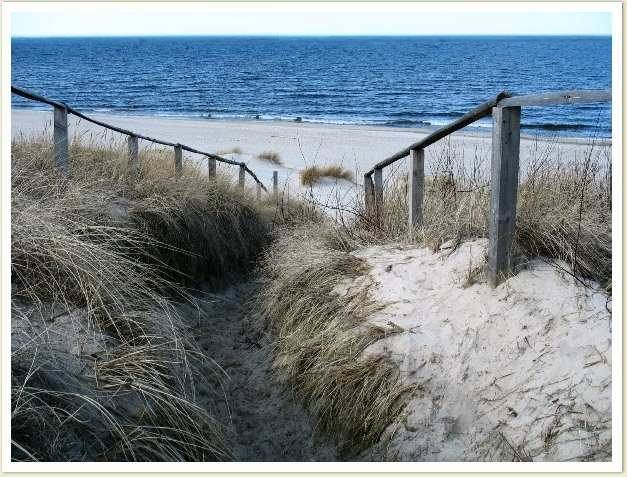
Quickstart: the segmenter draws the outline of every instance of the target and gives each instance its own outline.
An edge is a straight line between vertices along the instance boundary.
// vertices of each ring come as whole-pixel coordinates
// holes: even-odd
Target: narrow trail
[[[192,312],[198,319],[191,323],[196,340],[204,353],[222,367],[229,377],[223,380],[223,396],[216,396],[214,389],[199,388],[199,402],[207,406],[225,426],[225,437],[235,456],[235,461],[335,461],[337,457],[334,445],[314,433],[314,423],[301,406],[291,398],[284,388],[273,379],[271,367],[271,341],[261,316],[247,310],[247,304],[257,291],[257,285],[251,281],[230,287],[221,293],[213,293],[205,290],[198,300],[199,309]]]

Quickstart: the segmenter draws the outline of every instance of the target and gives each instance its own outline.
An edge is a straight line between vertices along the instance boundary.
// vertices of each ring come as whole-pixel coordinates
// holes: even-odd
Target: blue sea
[[[432,128],[449,122],[502,90],[518,94],[563,89],[602,89],[611,87],[611,37],[126,37],[122,38],[12,38],[12,84],[67,103],[82,111],[142,115],[220,118],[275,119],[330,123]],[[611,137],[611,106],[607,104],[581,105],[523,109],[523,130],[529,134]],[[13,107],[42,109],[42,105],[13,96]],[[479,123],[477,127],[490,127],[488,118]]]

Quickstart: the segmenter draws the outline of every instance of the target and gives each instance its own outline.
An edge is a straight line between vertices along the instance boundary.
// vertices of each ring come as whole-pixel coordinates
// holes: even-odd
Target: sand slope
[[[532,261],[527,268],[493,291],[484,282],[464,287],[468,271],[483,260],[487,241],[478,240],[464,244],[447,259],[448,250],[435,254],[425,248],[388,246],[368,248],[355,253],[373,265],[370,274],[351,286],[366,286],[369,282],[377,299],[388,303],[386,308],[370,318],[374,323],[394,323],[406,331],[383,339],[367,349],[371,353],[389,355],[399,363],[405,380],[419,385],[402,418],[389,427],[379,446],[361,457],[367,459],[426,461],[486,460],[552,460],[611,460],[611,312],[611,303],[605,293],[583,287],[569,276],[538,260]]]

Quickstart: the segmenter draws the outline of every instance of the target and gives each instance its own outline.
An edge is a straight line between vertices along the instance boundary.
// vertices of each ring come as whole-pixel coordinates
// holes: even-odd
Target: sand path
[[[257,285],[251,281],[233,286],[220,293],[205,290],[199,297],[197,310],[190,307],[189,313],[191,330],[203,352],[217,362],[229,376],[223,380],[223,394],[220,400],[211,389],[199,388],[199,403],[209,408],[225,426],[225,437],[235,456],[235,461],[333,461],[337,459],[335,446],[314,434],[314,424],[301,406],[292,399],[286,389],[273,380],[271,368],[271,341],[263,319],[256,313],[251,313],[247,304],[256,291]]]

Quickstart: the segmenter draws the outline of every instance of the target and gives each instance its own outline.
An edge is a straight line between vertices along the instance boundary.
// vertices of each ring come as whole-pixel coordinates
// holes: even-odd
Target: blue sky
[[[333,12],[315,11],[284,11],[194,12],[152,12],[147,8],[144,13],[124,11],[87,11],[76,13],[58,11],[50,12],[13,12],[11,25],[13,37],[84,36],[139,36],[162,35],[611,35],[611,17],[610,13],[584,12],[451,12],[378,12],[358,11],[356,4],[354,11],[337,11]]]

